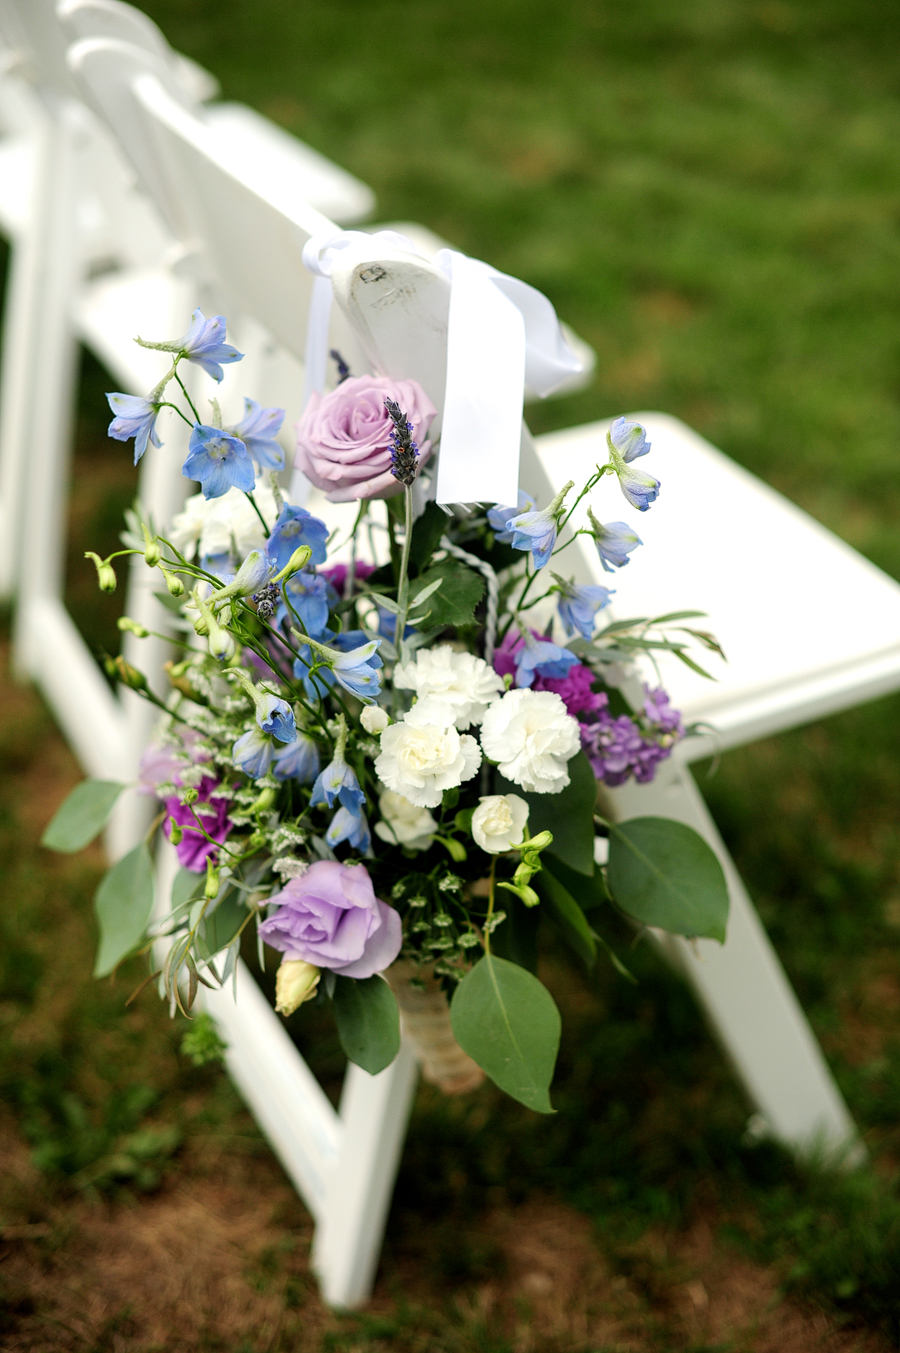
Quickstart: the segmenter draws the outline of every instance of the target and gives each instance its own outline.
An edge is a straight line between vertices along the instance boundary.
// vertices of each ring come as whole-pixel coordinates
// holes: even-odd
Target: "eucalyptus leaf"
[[[114,806],[125,785],[118,782],[90,779],[83,781],[71,791],[46,828],[41,839],[41,845],[58,852],[73,853],[83,849],[96,837],[106,824]]]
[[[560,931],[565,940],[590,971],[596,961],[596,946],[591,928],[579,904],[545,863],[543,870],[532,879],[532,885],[540,896],[545,910]]]
[[[518,965],[492,954],[486,954],[461,981],[454,994],[451,1005],[451,1022],[454,1035],[463,1049],[501,1089],[526,1106],[540,1113],[554,1113],[548,1094],[555,1066],[561,1027],[560,1015],[551,995],[535,976]]]
[[[542,862],[545,871],[549,870],[567,890],[583,912],[589,912],[612,900],[602,870],[595,864],[593,874],[589,876],[572,869],[550,849],[542,853]]]
[[[246,907],[242,902],[238,891],[232,888],[219,903],[213,912],[205,917],[202,923],[205,943],[211,957],[229,945],[234,939],[242,924],[247,920],[248,912]]]
[[[101,881],[94,898],[94,907],[100,929],[100,942],[93,976],[101,977],[106,975],[143,940],[152,911],[154,891],[152,859],[147,845],[142,842],[108,870]]]
[[[171,908],[173,912],[181,908],[186,903],[204,891],[206,878],[205,873],[201,874],[181,867],[176,874],[172,884],[171,897]]]
[[[399,1052],[400,1044],[399,1013],[395,996],[387,982],[377,975],[364,979],[353,979],[336,975],[333,1002],[338,1032],[342,1047],[348,1059],[374,1076],[391,1064]]]
[[[557,794],[535,794],[527,792],[498,774],[495,792],[515,794],[529,803],[528,831],[533,836],[547,829],[553,834],[552,852],[573,869],[587,875],[593,875],[594,866],[593,845],[595,835],[593,818],[597,796],[597,781],[586,755],[581,750],[567,763],[571,783]]]
[[[659,927],[674,934],[705,937],[724,942],[729,908],[727,885],[721,865],[708,844],[689,825],[666,818],[646,817],[610,825],[610,847],[607,875],[611,890],[619,907],[629,915],[647,925]]]

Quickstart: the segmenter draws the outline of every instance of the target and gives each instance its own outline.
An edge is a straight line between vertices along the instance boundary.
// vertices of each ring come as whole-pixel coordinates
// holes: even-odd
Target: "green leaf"
[[[374,1075],[386,1068],[396,1057],[400,1047],[399,1012],[394,994],[385,980],[377,975],[364,979],[347,978],[337,975],[333,1001],[338,1032],[343,1049],[348,1059]]]
[[[486,954],[463,979],[455,991],[451,1005],[451,1022],[454,1034],[461,1047],[501,1089],[526,1106],[540,1113],[554,1113],[548,1093],[554,1070],[559,1042],[561,1024],[559,1012],[550,994],[537,978],[518,965],[491,954]]]
[[[538,958],[537,935],[540,919],[540,907],[528,907],[516,896],[508,893],[502,904],[507,913],[505,921],[491,934],[491,950],[496,956],[509,960],[532,973],[537,974]]]
[[[589,876],[572,869],[552,851],[548,850],[541,855],[544,869],[549,870],[575,900],[583,912],[590,912],[611,900],[602,870],[595,865],[593,874]]]
[[[46,828],[40,843],[51,850],[68,853],[79,851],[90,843],[104,827],[118,798],[126,785],[117,782],[89,779],[82,782],[70,793]]]
[[[439,624],[443,627],[465,625],[473,622],[475,609],[484,594],[485,584],[482,576],[454,559],[450,558],[442,561],[424,573],[410,585],[411,602],[432,583],[441,580],[443,585],[431,598],[430,621],[435,625]]]
[[[414,523],[410,552],[410,572],[413,577],[422,572],[430,560],[449,524],[449,519],[435,501],[428,503],[424,512]]]
[[[618,906],[631,916],[647,925],[656,926],[675,934],[708,937],[724,943],[729,906],[727,886],[721,865],[708,844],[688,825],[667,818],[645,817],[610,825],[610,850],[607,874],[609,884]]]
[[[231,889],[218,905],[213,913],[205,917],[203,923],[204,937],[210,955],[214,955],[229,945],[248,916],[247,907],[242,903],[240,892],[236,889]]]
[[[544,869],[532,879],[532,885],[540,896],[547,912],[569,945],[590,971],[596,961],[596,947],[591,928],[580,906],[546,864]]]
[[[597,782],[586,755],[581,751],[568,762],[570,784],[558,794],[530,794],[498,774],[496,778],[496,793],[514,793],[529,803],[528,831],[533,836],[546,829],[553,833],[552,853],[564,860],[571,869],[592,876],[594,868],[593,843],[595,836],[593,818],[597,795]]]
[[[93,975],[100,978],[110,973],[143,939],[152,912],[154,889],[152,857],[146,843],[141,843],[109,869],[101,881],[94,898],[94,907],[100,929],[100,942]]]
[[[205,889],[206,875],[180,867],[173,881],[171,893],[171,908],[173,912],[179,909],[188,901],[200,896]]]

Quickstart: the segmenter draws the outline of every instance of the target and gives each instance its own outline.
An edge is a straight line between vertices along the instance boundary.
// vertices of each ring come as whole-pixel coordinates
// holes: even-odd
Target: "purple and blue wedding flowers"
[[[183,338],[170,345],[158,345],[174,351],[181,357],[199,366],[218,383],[225,377],[221,366],[242,360],[243,356],[235,347],[225,342],[226,322],[222,315],[207,319],[198,307],[193,313],[191,325]]]
[[[557,578],[560,594],[558,605],[558,613],[568,634],[572,635],[576,630],[586,641],[593,637],[596,613],[607,606],[613,591],[601,585],[577,585]]]
[[[296,549],[305,545],[312,549],[311,561],[315,566],[326,562],[326,545],[329,533],[326,524],[302,507],[286,504],[280,514],[267,543],[267,552],[279,570],[285,567]]]
[[[602,567],[607,572],[612,572],[617,568],[625,567],[630,561],[628,555],[642,543],[633,528],[622,522],[600,523],[589,506],[587,515],[591,526],[591,531]]]
[[[285,413],[284,409],[275,407],[263,408],[254,400],[245,397],[245,417],[237,424],[227,429],[229,433],[243,441],[248,451],[261,468],[276,470],[284,470],[285,460],[284,452],[275,435],[281,428]]]
[[[122,393],[107,393],[106,397],[110,408],[115,416],[109,426],[108,435],[113,439],[124,441],[135,438],[134,461],[135,466],[145,453],[149,442],[156,447],[162,446],[155,424],[161,406],[151,397],[134,396]]]
[[[220,497],[234,487],[246,493],[252,492],[256,482],[252,460],[242,440],[217,428],[197,423],[193,427],[189,443],[189,454],[183,466],[183,475],[200,483],[205,499]]]
[[[641,425],[629,421],[623,416],[613,422],[607,434],[607,443],[612,464],[618,479],[621,490],[627,501],[639,511],[646,511],[657,498],[660,487],[660,481],[634,468],[632,462],[650,451],[651,444],[647,442],[645,430]]]

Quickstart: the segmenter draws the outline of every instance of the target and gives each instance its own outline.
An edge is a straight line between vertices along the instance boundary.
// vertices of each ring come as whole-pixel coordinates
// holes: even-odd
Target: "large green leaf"
[[[425,603],[425,608],[430,611],[428,618],[428,626],[458,626],[472,623],[476,606],[484,595],[485,583],[480,574],[450,558],[430,568],[410,584],[411,609],[416,596],[432,583],[440,579],[443,585]]]
[[[423,571],[448,527],[448,517],[436,503],[432,501],[426,505],[424,513],[415,520],[410,550],[409,564],[411,577]]]
[[[171,908],[173,912],[177,910],[186,902],[201,895],[205,889],[206,875],[188,870],[182,867],[178,871],[173,881],[171,895]]]
[[[686,824],[666,818],[646,817],[610,825],[610,848],[607,874],[610,887],[619,907],[637,920],[679,935],[709,937],[724,943],[729,906],[727,886],[721,865],[708,844]]]
[[[593,874],[589,876],[571,868],[551,849],[542,853],[542,860],[545,869],[549,869],[575,900],[583,912],[590,912],[609,902],[610,897],[602,870],[595,865]]]
[[[558,928],[567,942],[589,970],[593,967],[596,960],[596,946],[591,929],[579,904],[551,870],[556,864],[545,861],[543,870],[532,879],[532,885],[541,897],[544,908]]]
[[[142,941],[152,912],[154,891],[152,859],[147,844],[141,843],[114,865],[103,877],[94,898],[94,907],[100,929],[100,941],[94,972],[95,977],[105,976]]]
[[[104,827],[118,798],[126,785],[117,782],[89,779],[82,782],[69,794],[48,825],[41,839],[41,844],[55,851],[73,853],[82,849],[90,843]]]
[[[211,915],[205,917],[203,923],[204,936],[210,955],[214,955],[229,945],[248,916],[247,908],[241,900],[241,893],[236,889],[231,889],[223,898]]]
[[[533,973],[537,974],[538,958],[537,934],[540,921],[540,906],[528,907],[514,894],[504,891],[499,903],[507,917],[491,935],[491,949],[496,955],[509,960]]]
[[[551,995],[535,976],[513,963],[487,953],[470,971],[455,990],[451,1005],[451,1021],[454,1034],[459,1044],[501,1089],[533,1110],[543,1113],[554,1113],[548,1093],[554,1070],[561,1028],[560,1015]]]
[[[337,975],[333,1003],[338,1032],[343,1049],[348,1059],[373,1075],[385,1069],[396,1057],[400,1047],[399,1013],[395,996],[386,981],[378,975],[365,979],[346,978]]]
[[[597,782],[586,755],[581,751],[567,763],[571,782],[559,794],[538,794],[528,793],[498,774],[495,778],[496,793],[513,793],[525,799],[529,805],[528,831],[533,836],[547,829],[553,834],[552,852],[563,860],[571,869],[586,875],[593,875],[594,866],[593,847],[595,833],[593,819],[597,795]]]

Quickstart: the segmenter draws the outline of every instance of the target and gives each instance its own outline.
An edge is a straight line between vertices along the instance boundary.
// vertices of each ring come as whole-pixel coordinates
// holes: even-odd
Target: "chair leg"
[[[417,1080],[417,1060],[406,1041],[394,1063],[375,1077],[349,1063],[340,1104],[342,1135],[339,1157],[331,1177],[324,1215],[316,1231],[313,1260],[325,1302],[337,1308],[352,1309],[364,1304],[371,1294],[387,1216]]]
[[[661,766],[654,781],[647,785],[629,784],[608,792],[619,820],[642,816],[664,816],[684,822],[700,833],[716,853],[725,871],[730,897],[730,914],[725,945],[708,940],[690,941],[655,933],[668,957],[688,980],[751,1101],[774,1137],[800,1154],[823,1153],[853,1165],[865,1158],[865,1149],[801,1007],[690,772],[674,759]]]

